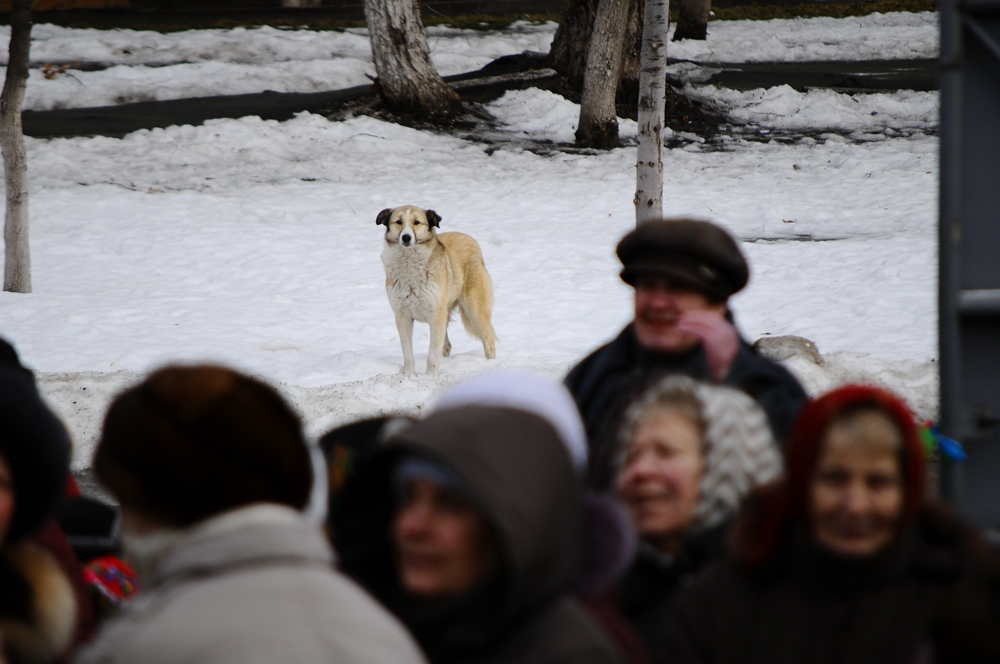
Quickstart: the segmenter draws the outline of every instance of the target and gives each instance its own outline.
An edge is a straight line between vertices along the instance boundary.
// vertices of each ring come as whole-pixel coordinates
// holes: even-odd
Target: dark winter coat
[[[51,522],[43,529],[65,486],[69,472],[70,440],[63,425],[45,403],[38,390],[31,372],[22,366],[13,347],[0,338],[0,454],[9,469],[11,484],[4,490],[13,494],[13,510],[0,546],[0,662],[7,664],[57,662],[69,656],[74,643],[83,640],[92,626],[86,623],[88,603],[82,585],[78,596],[70,575],[80,578],[79,568],[63,536]]]
[[[572,369],[564,381],[579,406],[586,427],[590,449],[589,483],[597,489],[607,489],[613,481],[613,464],[618,448],[617,436],[624,411],[642,392],[667,374],[683,374],[699,380],[712,381],[702,347],[681,356],[651,353],[640,347],[630,323],[612,342],[597,349]],[[739,389],[754,398],[766,412],[776,439],[783,444],[799,410],[808,398],[804,390],[795,377],[780,365],[758,354],[745,340],[741,340],[739,352],[724,384]]]
[[[908,664],[930,662],[954,664],[1000,662],[1000,560],[984,541],[938,507],[924,507],[915,523],[890,548],[864,561],[841,559],[816,547],[801,526],[789,527],[768,559],[760,567],[751,568],[738,557],[707,570],[682,597],[664,636],[665,659],[675,664],[870,664]]]
[[[707,530],[688,539],[682,555],[674,557],[659,552],[645,544],[621,579],[617,591],[618,602],[621,612],[637,631],[655,662],[666,662],[662,649],[664,628],[672,615],[682,591],[689,586],[700,572],[725,555],[729,522]]]
[[[469,406],[441,411],[413,425],[388,442],[347,484],[334,527],[343,570],[357,579],[390,608],[410,627],[434,664],[468,662],[523,664],[576,662],[599,664],[621,662],[621,655],[568,591],[577,564],[581,506],[580,485],[566,450],[552,427],[540,417],[510,408]],[[395,509],[391,480],[398,459],[413,454],[424,456],[448,469],[473,491],[473,499],[498,536],[501,549],[500,570],[464,596],[435,607],[421,606],[401,592],[389,537],[390,525]]]

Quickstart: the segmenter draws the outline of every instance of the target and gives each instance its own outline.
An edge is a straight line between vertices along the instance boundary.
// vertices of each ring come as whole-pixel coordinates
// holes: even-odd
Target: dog
[[[470,236],[457,232],[437,234],[441,218],[435,211],[409,205],[381,210],[377,217],[377,224],[385,226],[385,245],[382,258],[386,273],[386,291],[394,313],[404,358],[403,373],[415,373],[412,339],[413,321],[429,323],[431,333],[426,373],[438,374],[441,358],[450,356],[451,344],[447,334],[447,326],[455,307],[460,310],[463,323],[468,332],[482,341],[486,359],[495,359],[496,336],[491,321],[493,303],[492,282],[486,269],[479,244]]]

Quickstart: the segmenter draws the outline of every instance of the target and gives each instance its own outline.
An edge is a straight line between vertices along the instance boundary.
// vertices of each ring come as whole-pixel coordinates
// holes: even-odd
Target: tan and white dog
[[[447,326],[454,308],[459,308],[464,326],[469,333],[481,339],[486,357],[495,358],[496,335],[491,320],[493,300],[491,279],[486,270],[480,247],[474,238],[460,232],[436,233],[441,218],[436,212],[412,206],[381,210],[377,218],[377,224],[386,226],[385,245],[382,256],[386,274],[386,287],[388,298],[394,312],[404,358],[403,373],[415,373],[412,339],[414,321],[430,323],[430,342],[426,373],[438,373],[441,357],[450,355],[451,345],[447,335]]]

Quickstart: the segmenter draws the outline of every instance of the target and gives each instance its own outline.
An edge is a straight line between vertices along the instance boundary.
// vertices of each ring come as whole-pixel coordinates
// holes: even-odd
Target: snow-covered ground
[[[546,157],[515,147],[486,150],[484,145],[357,116],[339,122],[305,113],[285,123],[249,118],[137,132],[124,138],[28,139],[34,294],[0,294],[0,334],[14,342],[76,437],[75,468],[86,467],[104,409],[112,395],[164,362],[221,361],[277,384],[296,403],[313,435],[357,417],[377,412],[419,412],[442,388],[473,373],[525,367],[557,378],[586,352],[614,335],[630,318],[631,290],[617,279],[616,241],[634,225],[634,148],[593,155],[557,151]],[[804,95],[778,87],[747,94],[717,91],[714,99],[736,119],[750,106],[761,112],[746,121],[777,129],[811,130],[811,137],[763,142],[731,139],[719,147],[692,142],[664,153],[666,212],[716,218],[740,238],[754,268],[751,286],[732,303],[746,337],[792,334],[815,340],[826,359],[822,366],[798,356],[786,362],[815,393],[847,379],[877,380],[901,391],[924,418],[936,414],[936,295],[937,139],[933,134],[936,94]],[[173,64],[156,68],[130,64],[80,77],[98,100],[127,96],[130,71],[153,98],[169,98],[170,74],[154,84],[148,73],[202,65],[198,83],[214,93],[252,91],[227,85],[246,75],[261,89],[288,89],[298,72],[328,61],[333,72],[371,72],[364,34],[274,30],[194,31],[164,35],[123,31],[102,32],[35,26],[34,59],[120,62],[128,49],[139,63]],[[374,220],[382,208],[410,203],[437,210],[443,229],[467,232],[479,240],[495,284],[498,360],[486,362],[480,344],[452,325],[453,354],[437,377],[400,375],[401,354],[380,263],[381,233]],[[896,57],[893,53],[934,54],[937,47],[935,15],[894,14],[869,18],[713,23],[707,43],[691,48],[693,57],[735,62],[747,56],[722,40],[782,41],[788,58]],[[554,26],[521,26],[484,34],[440,28],[431,31],[436,63],[447,73],[476,68],[500,55],[548,48]],[[579,107],[546,91],[511,92],[488,106],[513,134],[557,142],[571,142]],[[45,87],[54,81],[32,77],[28,95],[39,108],[55,106]],[[420,372],[428,343],[427,327],[418,324],[415,342]],[[345,74],[322,88],[355,84]],[[689,46],[670,44],[676,58]]]
[[[195,30],[168,34],[129,30],[76,30],[49,25],[34,27],[31,57],[37,68],[31,70],[24,108],[35,110],[112,105],[131,102],[263,92],[310,92],[340,89],[369,83],[375,73],[366,29],[338,31],[283,30],[269,27],[226,30]],[[476,70],[499,57],[528,50],[547,52],[556,28],[555,23],[539,24],[519,23],[502,32],[430,28],[429,38],[435,64],[442,76]],[[77,63],[108,68],[86,72],[74,68],[48,79],[44,76],[44,63],[70,64]],[[9,38],[9,29],[0,25],[0,42]]]
[[[216,95],[253,93],[268,90],[283,92],[315,92],[366,84],[375,73],[366,30],[327,31],[283,30],[269,27],[226,30],[195,30],[168,34],[129,30],[86,30],[40,25],[33,27],[31,58],[36,67],[31,72],[24,108],[32,110],[113,105],[124,103]],[[706,63],[716,62],[903,59],[937,57],[937,14],[891,13],[844,19],[821,18],[761,21],[712,21],[707,42],[670,42],[669,57]],[[529,50],[547,53],[557,26],[553,22],[537,25],[520,21],[504,31],[459,30],[446,27],[429,28],[429,43],[434,63],[443,76],[475,70],[502,56]],[[46,79],[42,67],[45,63],[101,66],[107,68],[88,72],[74,68]],[[9,38],[9,27],[0,26],[0,44]],[[5,63],[6,51],[0,53],[0,64]]]
[[[873,14],[864,17],[832,18],[780,19],[765,21],[714,21],[709,24],[709,38],[704,41],[688,40],[669,43],[669,57],[702,62],[770,62],[862,60],[897,60],[935,58],[938,54],[938,14],[930,12]]]

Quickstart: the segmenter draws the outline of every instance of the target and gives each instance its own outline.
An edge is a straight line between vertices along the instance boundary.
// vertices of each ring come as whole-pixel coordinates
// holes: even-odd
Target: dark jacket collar
[[[860,559],[840,556],[825,549],[813,542],[805,527],[796,521],[790,521],[783,530],[777,552],[755,573],[767,576],[793,574],[808,583],[848,592],[858,591],[875,586],[893,583],[902,578],[912,576],[943,581],[954,579],[961,573],[963,550],[958,531],[942,531],[935,522],[934,509],[925,509],[915,523],[906,528],[886,549],[874,555]]]
[[[643,564],[648,564],[665,571],[669,570],[674,571],[678,570],[691,571],[699,569],[705,564],[721,556],[725,553],[731,521],[727,521],[690,536],[685,540],[681,554],[675,556],[659,551],[647,543],[641,543],[638,558]]]

